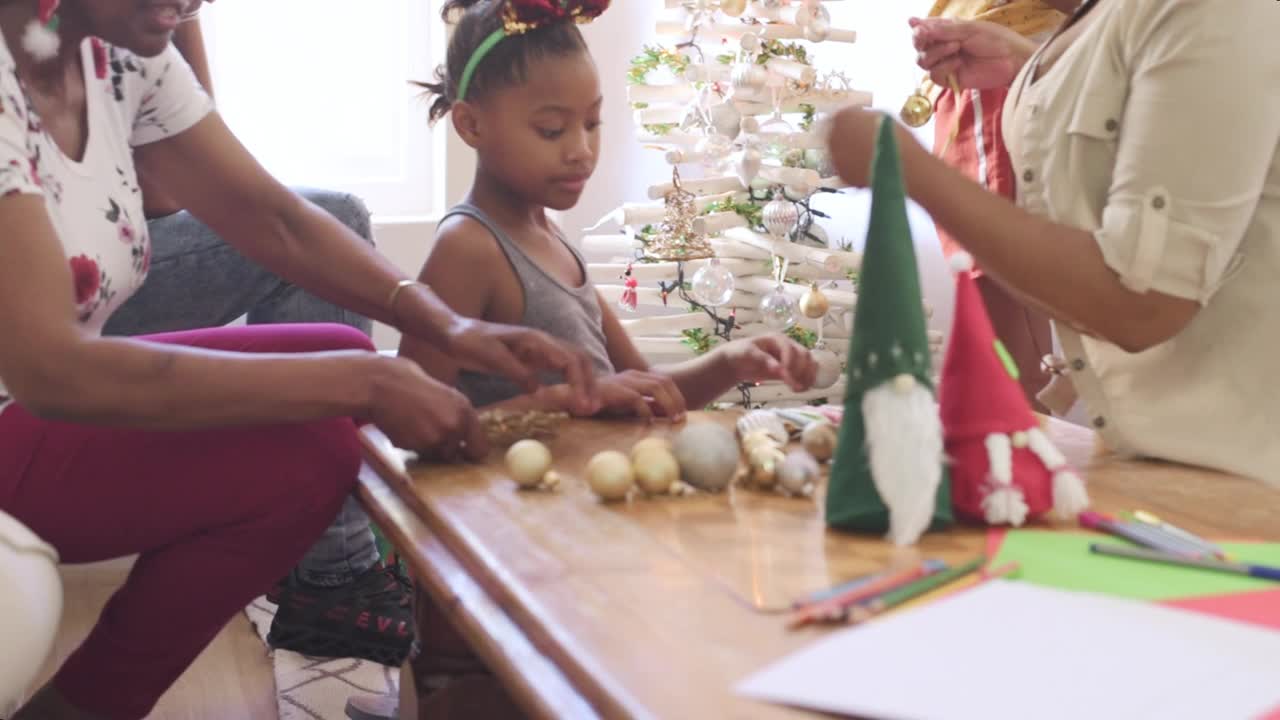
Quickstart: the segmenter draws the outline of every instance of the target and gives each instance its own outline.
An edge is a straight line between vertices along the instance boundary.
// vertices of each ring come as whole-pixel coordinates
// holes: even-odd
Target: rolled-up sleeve
[[[1111,184],[1096,237],[1108,265],[1136,292],[1156,291],[1204,303],[1213,296],[1233,262],[1267,182],[1280,138],[1280,56],[1273,44],[1280,33],[1280,4],[1247,0],[1138,0],[1148,8],[1128,15],[1132,26],[1122,30],[1123,46],[1117,59],[1129,68],[1130,81]]]

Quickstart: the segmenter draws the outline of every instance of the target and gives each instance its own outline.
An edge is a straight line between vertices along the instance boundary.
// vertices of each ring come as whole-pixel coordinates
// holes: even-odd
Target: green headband
[[[465,67],[460,80],[456,97],[460,101],[464,100],[473,76],[479,64],[501,41],[507,37],[506,29],[498,29],[489,35],[474,51]]]

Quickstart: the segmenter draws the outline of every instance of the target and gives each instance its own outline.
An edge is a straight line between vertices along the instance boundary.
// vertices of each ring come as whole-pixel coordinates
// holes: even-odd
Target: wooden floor
[[[277,720],[274,683],[270,661],[261,642],[242,613],[233,620],[161,700],[149,720]],[[123,582],[132,563],[131,558],[99,564],[61,567],[65,599],[63,618],[53,655],[43,669],[40,679],[41,684],[87,634],[108,598]]]

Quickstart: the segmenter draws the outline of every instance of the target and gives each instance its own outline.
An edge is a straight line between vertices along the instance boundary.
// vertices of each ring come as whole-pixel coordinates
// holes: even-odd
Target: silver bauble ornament
[[[767,231],[773,236],[781,238],[787,236],[793,229],[799,220],[799,210],[795,203],[782,199],[774,199],[765,205],[762,211],[762,222]]]

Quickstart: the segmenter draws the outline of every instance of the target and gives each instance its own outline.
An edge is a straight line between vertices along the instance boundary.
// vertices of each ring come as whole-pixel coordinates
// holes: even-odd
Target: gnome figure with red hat
[[[1050,511],[1063,518],[1072,518],[1088,507],[1089,500],[1082,481],[1041,429],[1017,380],[1017,367],[995,334],[972,275],[972,258],[960,252],[951,259],[957,278],[953,326],[941,374],[940,405],[946,452],[950,462],[952,508],[959,517],[988,524],[1019,526]]]

